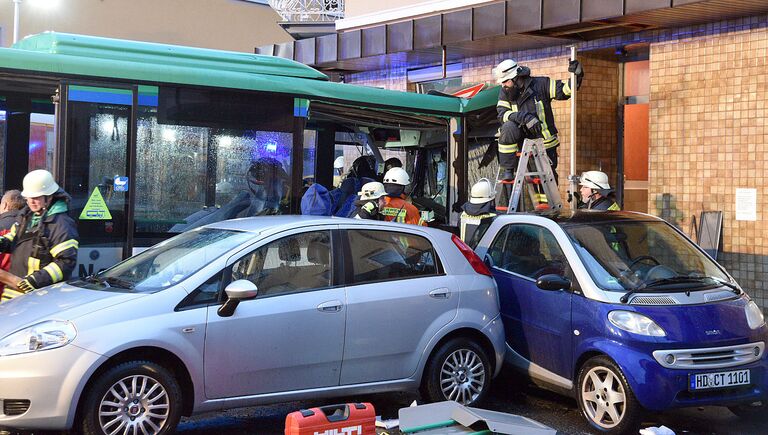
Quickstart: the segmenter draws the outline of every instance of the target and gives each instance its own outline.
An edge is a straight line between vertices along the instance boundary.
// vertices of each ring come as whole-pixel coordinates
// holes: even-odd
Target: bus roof
[[[108,78],[152,84],[181,84],[284,93],[300,97],[321,99],[366,107],[372,106],[445,115],[458,115],[464,111],[462,99],[396,91],[356,85],[330,82],[325,74],[295,61],[272,56],[88,36],[53,32],[45,32],[26,37],[9,48],[0,48],[0,69],[46,73],[56,75],[85,77],[97,80]]]

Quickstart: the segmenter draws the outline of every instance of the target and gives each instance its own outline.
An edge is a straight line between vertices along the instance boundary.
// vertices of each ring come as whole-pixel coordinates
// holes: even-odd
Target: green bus
[[[86,276],[183,230],[224,219],[265,214],[299,214],[303,190],[313,182],[332,189],[340,174],[347,173],[361,155],[380,176],[386,159],[397,157],[411,176],[410,198],[419,209],[434,213],[433,226],[455,229],[469,183],[467,161],[474,145],[491,141],[495,126],[495,90],[473,100],[402,92],[331,82],[325,74],[292,60],[252,54],[48,32],[27,37],[10,48],[0,48],[0,187],[4,190],[20,188],[23,176],[32,169],[47,168],[71,196],[70,215],[77,220],[81,239],[78,273]],[[472,136],[466,130],[482,132]]]

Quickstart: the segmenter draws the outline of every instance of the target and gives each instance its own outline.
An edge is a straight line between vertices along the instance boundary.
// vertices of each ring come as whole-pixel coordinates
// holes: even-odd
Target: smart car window
[[[384,231],[358,230],[351,230],[347,232],[351,254],[352,264],[351,281],[355,284],[436,275],[438,270],[435,252],[431,244],[426,238],[412,234]]]
[[[532,279],[536,279],[545,274],[553,274],[565,276],[567,268],[567,261],[554,235],[547,228],[525,224],[515,224],[507,226],[507,232],[503,240],[499,238],[499,243],[495,248],[498,261],[494,260],[497,267]]]
[[[612,222],[603,224],[571,225],[565,227],[573,245],[596,284],[606,290],[623,291],[646,287],[651,283],[668,282],[676,288],[692,289],[715,285],[719,281],[728,281],[727,275],[711,259],[700,252],[693,244],[664,222]]]
[[[254,283],[258,289],[258,298],[296,292],[330,287],[332,282],[331,240],[329,231],[315,231],[288,236],[269,243],[258,248],[254,251],[235,262],[232,268],[232,280],[246,279]]]

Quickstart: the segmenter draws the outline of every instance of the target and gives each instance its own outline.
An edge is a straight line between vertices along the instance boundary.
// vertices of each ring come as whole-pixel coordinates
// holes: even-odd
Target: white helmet
[[[370,182],[363,185],[360,192],[358,194],[361,200],[371,200],[376,199],[382,196],[386,195],[385,187],[382,183],[378,182]]]
[[[470,197],[469,202],[473,204],[482,204],[490,201],[495,199],[495,193],[493,185],[489,179],[485,178],[480,178],[472,187],[470,193]]]
[[[584,172],[580,178],[580,185],[593,189],[598,190],[610,190],[611,188],[609,183],[608,176],[604,172],[598,171],[588,171]]]
[[[384,183],[403,185],[404,186],[410,184],[410,180],[409,176],[403,168],[395,167],[388,170],[385,174],[383,180]]]
[[[344,156],[338,156],[334,161],[333,165],[334,169],[343,169],[344,165]]]
[[[23,190],[20,194],[26,198],[33,198],[43,196],[51,195],[59,190],[59,185],[55,182],[51,173],[46,170],[40,169],[29,172],[23,179]]]
[[[508,80],[513,79],[517,76],[519,71],[519,67],[516,61],[511,59],[506,59],[499,63],[493,70],[494,76],[499,84],[500,84]]]

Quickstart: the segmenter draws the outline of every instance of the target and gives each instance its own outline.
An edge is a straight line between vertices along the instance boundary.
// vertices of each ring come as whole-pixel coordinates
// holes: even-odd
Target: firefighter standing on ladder
[[[571,85],[569,80],[555,80],[548,77],[531,77],[529,68],[518,64],[514,60],[508,59],[498,64],[494,71],[494,75],[498,83],[502,85],[497,105],[498,118],[501,123],[500,134],[498,142],[498,158],[503,180],[513,180],[519,157],[520,147],[524,139],[543,138],[546,151],[557,182],[556,170],[558,162],[557,149],[559,142],[551,105],[551,100],[568,100],[571,95]],[[576,75],[578,89],[583,77],[583,68],[577,60],[571,60],[568,70]]]

